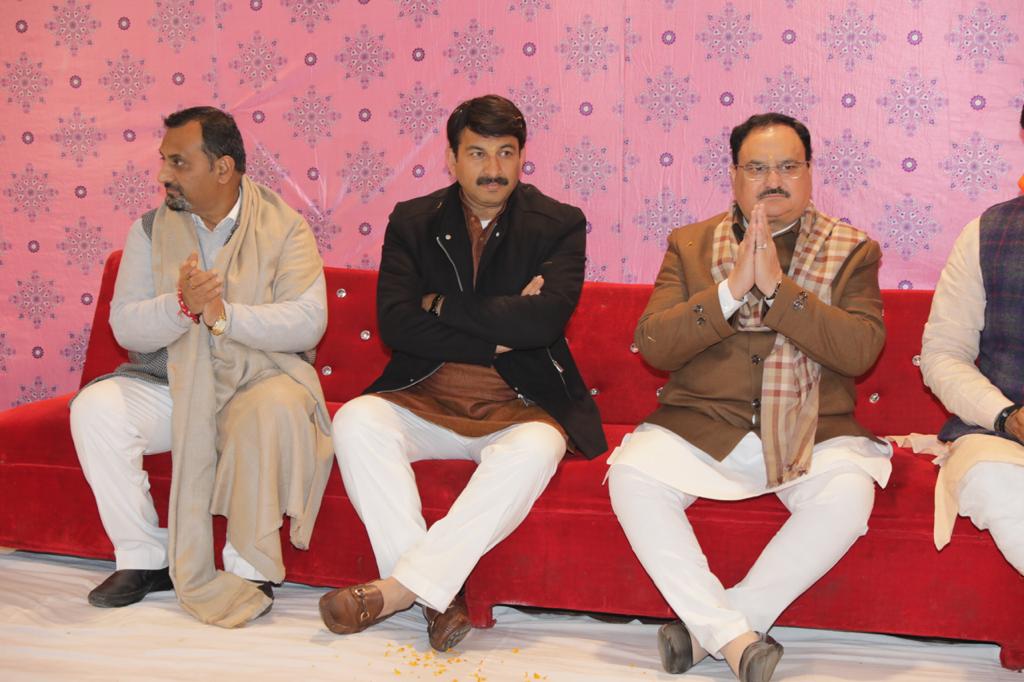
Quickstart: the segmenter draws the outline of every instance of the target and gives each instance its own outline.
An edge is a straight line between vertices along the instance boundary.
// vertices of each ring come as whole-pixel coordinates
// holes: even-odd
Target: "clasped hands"
[[[764,203],[755,204],[749,217],[747,230],[738,248],[734,266],[727,280],[730,292],[734,300],[740,301],[756,286],[764,296],[770,296],[782,280],[783,274],[765,212]]]
[[[535,275],[521,291],[521,296],[531,296],[540,294],[544,283],[543,275]],[[423,295],[421,302],[421,306],[424,311],[429,311],[433,303],[436,293],[428,293]],[[502,345],[497,345],[495,353],[499,354],[507,352],[512,349]],[[436,307],[439,315],[444,303],[443,298]]]
[[[221,297],[223,290],[223,281],[218,273],[214,270],[204,271],[198,267],[198,256],[197,252],[192,252],[186,260],[180,265],[178,286],[182,293],[182,298],[185,304],[193,314],[201,314],[204,322],[209,326],[224,313],[224,303]]]

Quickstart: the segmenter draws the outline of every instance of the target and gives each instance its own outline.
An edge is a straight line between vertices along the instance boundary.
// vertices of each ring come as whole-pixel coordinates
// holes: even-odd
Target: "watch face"
[[[218,319],[214,323],[210,328],[210,330],[213,335],[219,335],[223,334],[227,326],[227,322],[226,318],[222,317]]]

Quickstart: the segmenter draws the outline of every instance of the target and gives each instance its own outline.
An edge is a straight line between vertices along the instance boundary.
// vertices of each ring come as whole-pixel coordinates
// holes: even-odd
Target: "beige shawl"
[[[937,455],[933,462],[941,467],[936,482],[934,493],[935,511],[933,529],[933,540],[938,551],[949,544],[959,510],[959,492],[961,480],[974,465],[981,462],[1000,462],[1024,466],[1024,446],[1016,441],[984,433],[969,433],[949,443],[938,440],[936,435],[912,433],[908,435],[886,436],[898,446],[911,449],[916,453]]]
[[[232,574],[215,570],[211,514],[240,510],[228,520],[228,539],[242,555],[272,580],[279,581],[284,575],[278,540],[282,508],[292,517],[291,542],[301,549],[307,547],[331,465],[330,422],[319,381],[311,364],[297,354],[257,351],[223,336],[212,337],[204,324],[195,325],[168,347],[168,372],[172,402],[172,479],[169,506],[169,568],[181,606],[201,621],[227,627],[239,626],[262,613],[270,602],[252,583]],[[241,210],[236,231],[219,253],[214,267],[225,279],[224,298],[231,303],[255,305],[296,299],[322,273],[322,263],[309,227],[300,216],[271,191],[243,177]],[[307,434],[297,439],[293,433],[276,440],[260,429],[236,429],[240,411],[227,409],[236,393],[279,375],[286,375],[305,390],[309,413],[274,423],[272,428]],[[180,264],[199,247],[191,214],[170,211],[163,205],[156,215],[152,237],[154,282],[158,294],[176,291]],[[226,465],[233,471],[248,468],[238,459],[245,454],[261,466],[270,461],[271,469],[242,477],[221,475]],[[279,443],[305,442],[311,445],[306,452],[276,452]],[[272,481],[256,490],[234,485],[237,480],[251,481],[268,476]],[[227,463],[217,446],[231,443],[232,461]],[[254,503],[237,507],[229,502],[242,496],[255,497]]]
[[[820,364],[812,360],[784,335],[777,333],[772,350],[764,362],[761,403],[762,419],[761,433],[768,486],[773,487],[806,474],[810,465],[819,410]],[[831,285],[836,275],[855,247],[868,239],[866,234],[836,219],[818,212],[810,202],[800,220],[798,236],[788,274],[795,283],[827,304],[831,303]],[[738,243],[732,227],[738,211],[735,205],[715,228],[712,249],[712,275],[716,282],[725,281],[734,266]],[[760,296],[748,296],[739,313],[739,330],[743,332],[773,331],[762,320],[762,300]],[[799,297],[793,305],[801,304]]]

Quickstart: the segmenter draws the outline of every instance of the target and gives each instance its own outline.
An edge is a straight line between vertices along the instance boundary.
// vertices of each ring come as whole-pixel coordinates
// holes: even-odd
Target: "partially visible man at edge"
[[[609,486],[613,507],[638,557],[680,620],[659,629],[658,644],[664,669],[682,674],[710,654],[720,654],[742,682],[768,682],[784,648],[766,634],[781,611],[831,568],[867,529],[876,483],[886,485],[891,469],[891,446],[875,438],[854,419],[854,378],[871,367],[881,350],[885,339],[878,275],[881,247],[866,234],[817,210],[812,202],[811,135],[802,123],[780,113],[753,116],[731,131],[733,204],[727,212],[673,231],[651,298],[636,328],[635,342],[650,365],[671,372],[656,409],[610,457]],[[727,590],[710,570],[683,511],[698,498],[737,500],[774,493],[792,514],[739,583]]]
[[[950,444],[948,453],[936,460],[942,467],[936,482],[934,540],[938,550],[950,542],[957,513],[970,518],[976,527],[988,530],[1003,556],[1020,574],[1024,572],[1024,371],[1024,194],[991,207],[965,227],[955,242],[935,289],[930,315],[923,334],[921,365],[924,380],[952,415],[937,436]],[[1019,122],[1024,132],[1024,107]],[[1018,183],[1024,193],[1024,176]]]
[[[577,370],[563,333],[580,295],[584,279],[586,220],[580,209],[557,202],[530,185],[519,183],[526,133],[525,118],[510,100],[492,95],[467,100],[447,120],[448,166],[456,182],[431,194],[396,205],[384,239],[377,296],[378,317],[383,340],[393,351],[389,364],[364,395],[346,403],[334,417],[334,445],[347,492],[368,531],[382,579],[331,592],[322,597],[319,610],[327,627],[338,634],[356,633],[417,601],[423,604],[430,644],[441,652],[455,646],[471,629],[460,588],[481,556],[517,528],[554,473],[570,441],[587,458],[600,454],[606,447],[598,411]],[[445,518],[426,528],[411,462],[439,458],[467,459],[479,465]]]
[[[195,107],[168,115],[160,153],[162,164],[158,178],[167,190],[165,204],[143,215],[130,229],[116,281],[109,322],[119,343],[129,351],[130,362],[83,388],[71,405],[71,430],[83,471],[93,490],[103,525],[114,546],[117,570],[88,595],[91,605],[117,608],[140,600],[151,591],[175,589],[180,605],[200,621],[232,628],[268,612],[274,599],[271,584],[284,580],[279,531],[284,513],[291,517],[291,542],[299,548],[307,547],[331,465],[330,421],[311,355],[326,327],[326,293],[322,264],[311,229],[277,194],[245,177],[245,149],[233,117],[213,107]],[[141,456],[171,450],[173,464],[167,529],[160,528]],[[225,572],[214,569],[212,514],[227,516],[227,541],[223,553]]]

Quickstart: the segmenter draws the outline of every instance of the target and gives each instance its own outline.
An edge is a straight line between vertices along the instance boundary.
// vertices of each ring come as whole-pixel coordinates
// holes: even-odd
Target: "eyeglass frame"
[[[759,181],[765,179],[774,171],[782,178],[797,180],[803,177],[804,169],[810,167],[811,162],[807,160],[802,161],[785,161],[776,165],[764,164],[752,162],[742,165],[736,164],[732,164],[733,168],[742,172],[746,179],[752,181]],[[763,172],[753,175],[749,167],[753,165],[763,167]],[[793,164],[794,167],[788,172],[783,172],[782,165]]]

